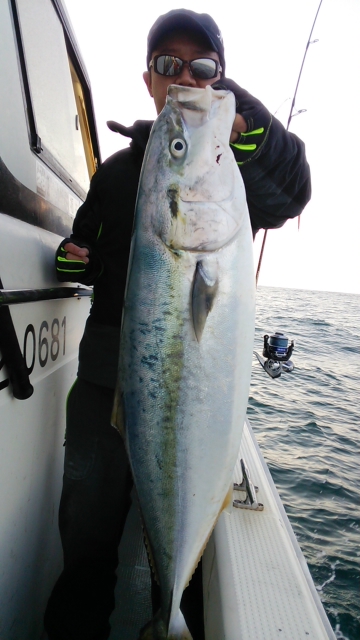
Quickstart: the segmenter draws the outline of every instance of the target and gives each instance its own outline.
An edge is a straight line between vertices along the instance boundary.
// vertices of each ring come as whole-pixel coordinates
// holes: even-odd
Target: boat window
[[[65,170],[63,175],[69,175],[74,187],[78,185],[85,193],[88,189],[89,179],[94,171],[95,165],[81,84],[73,66],[69,62],[63,28],[53,5],[47,0],[17,0],[17,5],[32,106],[35,122],[36,132],[41,141],[41,157],[63,177],[61,169]]]

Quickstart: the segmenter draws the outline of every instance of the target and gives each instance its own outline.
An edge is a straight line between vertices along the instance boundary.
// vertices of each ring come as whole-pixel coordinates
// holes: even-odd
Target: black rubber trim
[[[30,382],[27,366],[21,351],[12,319],[9,308],[5,305],[0,305],[0,349],[2,356],[1,365],[6,367],[11,385],[13,394],[15,398],[22,400],[28,399],[33,393],[33,387]],[[1,389],[9,385],[7,380],[2,383]],[[2,282],[0,278],[0,287],[2,288]]]
[[[26,65],[26,61],[22,39],[17,7],[16,0],[10,0],[10,4],[12,12],[14,28],[16,38],[19,63],[21,71],[21,76],[24,98],[26,105],[26,115],[28,123],[29,133],[29,138],[30,146],[36,153],[40,153],[41,149],[41,141],[37,134],[37,129],[35,116],[32,104],[31,95]]]
[[[10,290],[0,289],[0,308],[5,305],[9,305],[22,304],[32,302],[83,297],[90,297],[93,292],[91,288],[71,287],[53,287],[55,288],[41,289],[20,289]]]
[[[50,203],[41,196],[23,185],[7,168],[1,157],[0,160],[0,213],[6,214],[22,221],[52,232],[64,237],[68,237],[71,233],[73,218],[68,214]]]

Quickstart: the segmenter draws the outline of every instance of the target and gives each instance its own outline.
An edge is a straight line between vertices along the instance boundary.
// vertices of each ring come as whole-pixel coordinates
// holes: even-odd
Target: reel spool
[[[293,339],[288,347],[288,339],[282,332],[276,332],[269,337],[268,334],[264,335],[264,340],[263,357],[273,360],[277,362],[285,362],[289,360],[292,354],[294,347],[294,343]]]

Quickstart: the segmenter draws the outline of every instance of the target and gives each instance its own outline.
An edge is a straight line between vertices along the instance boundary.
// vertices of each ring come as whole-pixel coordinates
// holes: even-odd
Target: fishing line
[[[298,110],[295,109],[295,102],[300,81],[302,74],[305,61],[309,47],[312,44],[318,42],[319,39],[311,40],[313,31],[315,26],[316,22],[323,0],[320,1],[307,42],[303,58],[298,76],[296,85],[292,101],[287,124],[286,129],[288,132],[292,118],[306,111],[306,109],[302,109]],[[265,229],[258,264],[256,274],[256,286],[257,286],[266,241],[268,230],[269,229]],[[298,218],[298,229],[300,224],[300,215]],[[296,113],[293,111],[296,110]]]

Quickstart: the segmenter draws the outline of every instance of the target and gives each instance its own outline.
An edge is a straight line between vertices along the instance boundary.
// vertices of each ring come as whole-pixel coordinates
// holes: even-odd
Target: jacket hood
[[[137,120],[131,127],[127,127],[118,123],[114,121],[108,121],[107,124],[108,127],[111,131],[119,133],[124,136],[133,139],[130,145],[132,148],[136,146],[140,147],[144,152],[145,150],[153,123],[153,121],[143,120]]]

